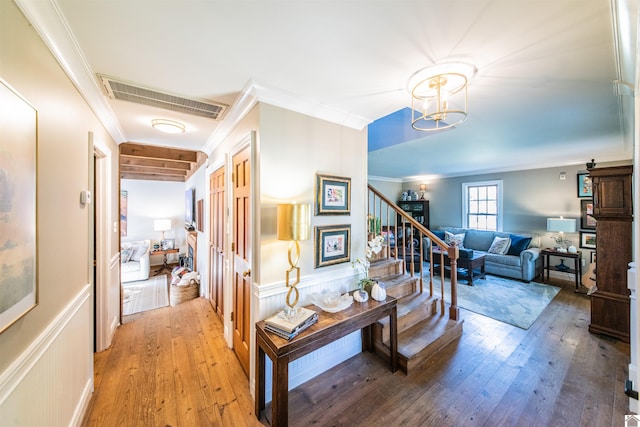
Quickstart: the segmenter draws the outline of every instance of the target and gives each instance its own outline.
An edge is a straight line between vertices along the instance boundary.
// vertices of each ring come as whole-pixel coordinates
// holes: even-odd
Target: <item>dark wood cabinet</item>
[[[632,260],[632,166],[588,169],[592,182],[594,209],[593,217],[597,219],[596,232],[596,281],[597,291],[591,295],[591,319],[589,330],[594,333],[603,334],[617,338],[625,342],[630,342],[630,293],[627,287],[627,275],[628,265]]]
[[[406,212],[410,214],[415,220],[428,229],[429,229],[429,200],[418,200],[416,201],[399,201],[398,206]],[[399,217],[399,223],[401,222]]]

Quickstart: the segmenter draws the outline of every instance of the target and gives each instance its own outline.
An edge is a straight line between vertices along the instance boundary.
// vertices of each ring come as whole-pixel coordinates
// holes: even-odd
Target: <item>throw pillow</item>
[[[512,255],[519,256],[521,252],[528,248],[531,241],[533,237],[510,234],[511,244],[508,250],[507,254]]]
[[[132,252],[132,248],[123,248],[121,254],[121,261],[122,263],[126,263],[130,261],[131,260]]]
[[[510,238],[506,237],[503,238],[496,236],[493,241],[488,251],[489,253],[494,254],[498,254],[503,255],[507,253],[510,243]]]
[[[454,234],[450,232],[446,231],[445,232],[445,243],[449,244],[454,243],[455,243],[458,248],[464,248],[463,244],[465,236],[465,233],[458,234]]]
[[[142,256],[146,253],[147,249],[147,245],[134,245],[131,257],[131,261],[139,262]]]

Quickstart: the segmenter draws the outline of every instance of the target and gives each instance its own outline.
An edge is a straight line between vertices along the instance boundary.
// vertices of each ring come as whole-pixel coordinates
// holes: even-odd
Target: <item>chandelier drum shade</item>
[[[465,63],[458,62],[456,63],[445,63],[422,69],[412,75],[408,80],[407,89],[411,95],[412,127],[420,131],[433,131],[451,128],[465,121],[467,117],[467,90],[469,79],[474,76],[477,71],[475,66]]]

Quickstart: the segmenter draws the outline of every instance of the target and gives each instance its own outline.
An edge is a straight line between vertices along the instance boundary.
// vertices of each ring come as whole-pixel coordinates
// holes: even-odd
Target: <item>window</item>
[[[470,183],[462,183],[463,189],[462,193],[463,197],[463,227],[467,228],[498,231],[502,231],[502,180],[490,181]]]

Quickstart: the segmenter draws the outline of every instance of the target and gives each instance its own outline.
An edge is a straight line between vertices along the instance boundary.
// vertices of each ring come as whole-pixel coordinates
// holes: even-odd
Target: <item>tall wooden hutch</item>
[[[630,293],[627,287],[627,275],[628,265],[632,260],[632,166],[621,166],[620,167],[594,168],[588,170],[592,180],[593,198],[593,216],[597,219],[596,232],[596,281],[597,291],[591,295],[591,322],[589,326],[590,332],[612,336],[626,342],[630,340]]]

